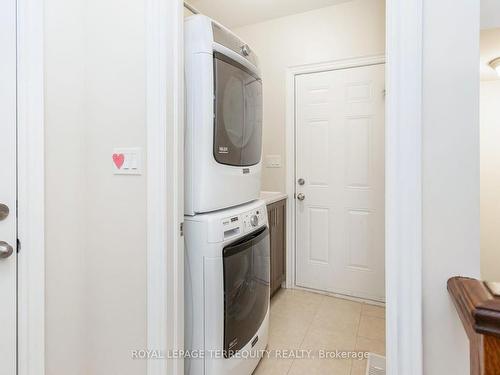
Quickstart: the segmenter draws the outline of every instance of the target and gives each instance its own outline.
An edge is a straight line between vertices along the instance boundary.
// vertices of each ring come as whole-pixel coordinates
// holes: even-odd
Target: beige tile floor
[[[270,335],[268,348],[271,352],[270,358],[263,358],[253,375],[365,375],[366,360],[350,359],[309,359],[275,358],[274,350],[310,350],[317,355],[320,350],[333,351],[367,351],[385,355],[385,308],[371,305],[298,290],[281,290],[271,301]]]

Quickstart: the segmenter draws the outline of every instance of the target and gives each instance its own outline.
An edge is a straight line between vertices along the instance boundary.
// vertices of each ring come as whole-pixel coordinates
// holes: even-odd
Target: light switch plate
[[[114,148],[111,158],[112,163],[113,173],[119,175],[142,175],[142,149],[138,147],[132,147],[130,148]]]
[[[265,164],[267,168],[281,168],[282,165],[281,160],[281,155],[266,155],[266,160]]]

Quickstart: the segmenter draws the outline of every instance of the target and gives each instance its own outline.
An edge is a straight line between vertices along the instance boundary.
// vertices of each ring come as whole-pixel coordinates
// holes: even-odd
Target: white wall
[[[481,88],[481,201],[481,277],[486,280],[495,281],[500,281],[500,159],[500,80],[493,81],[481,81]]]
[[[500,280],[500,233],[498,229],[500,225],[500,150],[499,146],[500,140],[500,82],[494,70],[488,65],[490,61],[500,55],[500,28],[495,28],[481,31],[481,96],[481,278],[488,280]]]
[[[146,348],[146,176],[117,176],[112,174],[111,159],[113,147],[145,146],[145,23],[144,3],[130,0],[45,0],[45,36],[46,185],[46,365],[47,375],[128,374],[142,375],[146,373],[146,361],[131,360],[131,350]]]
[[[283,168],[263,168],[263,190],[285,191],[285,129],[286,67],[299,65],[324,62],[341,59],[371,55],[383,55],[385,51],[385,2],[381,0],[357,0],[341,4],[234,29],[235,33],[251,46],[260,59],[263,77],[264,113],[263,146],[263,158],[267,155],[281,155]]]
[[[479,0],[443,0],[439,1],[424,1],[423,80],[423,228],[423,311],[424,375],[440,375],[445,374],[464,375],[469,374],[469,358],[468,341],[446,288],[446,282],[449,277],[459,275],[479,277],[479,74],[478,69],[479,47]]]
[[[84,188],[85,184],[84,97],[84,48],[83,1],[45,0],[45,78],[45,118],[46,220],[46,314],[46,375],[61,375],[65,374],[86,375],[84,354],[86,350],[85,333],[85,271],[84,264],[85,242],[85,203]]]

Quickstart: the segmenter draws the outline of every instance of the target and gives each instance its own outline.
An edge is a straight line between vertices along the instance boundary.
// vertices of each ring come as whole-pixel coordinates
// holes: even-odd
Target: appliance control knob
[[[250,219],[250,223],[252,227],[254,227],[258,225],[258,216],[256,215],[252,215]]]

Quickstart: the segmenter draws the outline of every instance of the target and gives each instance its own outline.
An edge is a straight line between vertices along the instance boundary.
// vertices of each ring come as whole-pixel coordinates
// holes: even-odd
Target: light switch
[[[281,168],[282,164],[281,163],[281,155],[266,155],[266,163],[265,163],[267,168]]]
[[[131,148],[118,148],[114,149],[111,157],[112,161],[113,173],[115,174],[128,175],[142,175],[142,149],[137,147]]]

